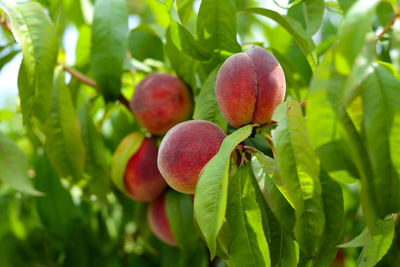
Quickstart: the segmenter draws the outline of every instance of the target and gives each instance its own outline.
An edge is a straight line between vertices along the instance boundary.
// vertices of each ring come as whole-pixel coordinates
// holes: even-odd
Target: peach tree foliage
[[[400,261],[398,215],[400,208],[400,25],[398,0],[298,0],[294,1],[216,0],[49,0],[27,1],[0,0],[0,68],[3,79],[7,79],[7,63],[23,54],[18,73],[18,97],[4,101],[0,107],[0,266],[328,266],[332,262],[354,266],[398,266]],[[227,134],[217,153],[201,171],[194,198],[170,189],[165,194],[165,213],[177,247],[166,245],[152,234],[147,217],[148,203],[135,201],[128,197],[122,180],[129,158],[138,151],[148,131],[142,127],[129,108],[129,101],[136,86],[148,75],[157,72],[168,73],[180,78],[190,90],[194,106],[191,119],[212,121]],[[218,106],[215,91],[218,70],[229,56],[250,50],[254,46],[263,47],[273,54],[282,67],[286,81],[286,99],[274,110],[271,121],[263,125],[249,124],[237,129],[228,124]],[[71,38],[71,32],[76,33],[78,39]],[[159,144],[163,136],[154,137]],[[0,95],[4,86],[0,80]]]

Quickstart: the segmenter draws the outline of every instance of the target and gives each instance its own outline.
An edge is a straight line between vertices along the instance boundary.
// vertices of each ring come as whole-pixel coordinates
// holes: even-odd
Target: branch
[[[388,32],[391,27],[394,23],[395,21],[399,16],[399,14],[397,10],[393,15],[389,21],[385,26],[383,30],[376,36],[376,41],[377,41],[387,32]]]
[[[81,82],[93,88],[98,92],[99,92],[99,89],[96,82],[83,74],[80,72],[68,66],[61,62],[57,62],[58,65],[61,66],[64,71],[68,72],[71,76],[75,78]],[[118,98],[119,102],[125,106],[128,110],[130,109],[129,105],[129,101],[121,94],[119,94]]]

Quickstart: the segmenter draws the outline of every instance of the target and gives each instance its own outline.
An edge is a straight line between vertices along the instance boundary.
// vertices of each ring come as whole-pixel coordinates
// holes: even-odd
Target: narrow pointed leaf
[[[25,154],[14,144],[12,140],[7,137],[7,136],[0,132],[0,181],[5,184],[19,191],[27,194],[36,195],[41,195],[41,193],[35,189],[32,185],[29,177],[28,176],[28,160]]]
[[[215,93],[215,84],[218,71],[220,67],[216,67],[203,84],[200,93],[196,99],[196,103],[194,111],[193,118],[197,120],[207,120],[212,122],[216,124],[221,127],[225,132],[227,128],[227,123],[220,111],[216,100]]]
[[[61,70],[57,70],[55,75],[54,84],[52,106],[50,113],[45,125],[44,130],[46,137],[45,149],[49,157],[49,159],[59,176],[63,177],[72,176],[77,180],[83,177],[85,158],[85,149],[82,139],[79,121],[73,105],[70,93],[65,83],[65,75]]]
[[[200,229],[205,239],[210,251],[210,257],[214,259],[216,251],[216,240],[223,223],[225,215],[227,199],[228,178],[229,174],[230,162],[232,152],[238,144],[250,136],[252,129],[252,125],[247,125],[237,130],[225,138],[218,152],[207,164],[200,175],[196,188],[194,203],[195,215]]]
[[[7,3],[9,1],[1,0],[0,7],[4,9],[9,16],[14,36],[21,47],[23,54],[23,59],[20,68],[18,78],[18,86],[24,123],[27,123],[33,114],[42,121],[46,119],[50,108],[52,96],[52,88],[53,74],[58,51],[58,43],[56,30],[54,25],[39,3],[35,2],[26,2],[21,4],[11,5]]]
[[[325,224],[325,218],[321,194],[321,186],[319,178],[319,164],[318,159],[311,146],[306,128],[304,119],[299,104],[293,100],[289,100],[282,104],[275,110],[274,117],[278,122],[278,127],[272,131],[272,140],[275,148],[275,152],[281,175],[284,182],[287,186],[289,195],[293,202],[295,208],[296,220],[294,232],[296,239],[304,253],[308,256],[315,255],[320,244],[320,241]]]
[[[94,77],[101,92],[106,100],[114,100],[118,97],[121,87],[121,79],[123,71],[123,63],[126,54],[129,30],[128,27],[128,15],[126,1],[122,0],[99,0],[95,2],[92,32],[92,45],[91,49],[92,63],[92,69]]]
[[[252,179],[250,169],[246,167],[242,167],[237,171],[235,175],[230,178],[227,211],[227,221],[229,232],[228,245],[229,257],[229,261],[232,266],[271,266],[269,255],[269,247],[263,229],[260,208],[256,200],[256,192],[250,179]]]

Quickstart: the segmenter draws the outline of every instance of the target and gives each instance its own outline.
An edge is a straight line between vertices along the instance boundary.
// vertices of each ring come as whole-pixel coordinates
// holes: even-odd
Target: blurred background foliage
[[[26,161],[28,174],[34,184],[34,188],[46,195],[38,197],[22,192],[4,181],[0,185],[0,266],[152,266],[207,265],[201,261],[182,259],[179,249],[164,245],[152,235],[146,222],[146,204],[132,201],[117,190],[110,182],[110,167],[111,157],[122,138],[133,131],[142,130],[129,111],[118,102],[105,102],[94,89],[66,73],[65,79],[81,124],[83,139],[92,141],[90,154],[96,158],[86,164],[83,178],[78,181],[69,176],[60,178],[57,171],[53,169],[43,145],[43,130],[34,120],[29,127],[24,127],[15,81],[5,81],[14,77],[17,70],[6,67],[21,60],[21,50],[7,26],[4,22],[0,30],[0,144],[13,143],[7,147],[24,152],[17,155],[22,163]],[[129,99],[136,84],[148,73],[159,71],[178,74],[191,87],[193,94],[197,96],[205,80],[218,63],[230,55],[229,50],[225,55],[222,51],[217,62],[206,63],[197,61],[173,48],[167,29],[170,17],[161,0],[127,0],[129,34],[127,46],[128,55],[123,63],[122,94]],[[258,15],[242,14],[237,16],[237,39],[243,51],[256,44],[265,47],[276,56],[285,71],[288,97],[302,101],[306,100],[312,76],[312,67],[291,35],[283,27],[272,20]],[[38,0],[56,26],[57,37],[60,48],[57,60],[90,77],[95,77],[91,54],[94,0]],[[272,9],[298,23],[312,38],[316,46],[316,55],[321,58],[336,39],[343,15],[355,1],[351,0],[305,1],[289,9],[281,8],[273,1],[253,0],[235,0],[236,12],[255,7]],[[349,174],[342,184],[346,222],[344,243],[361,233],[365,226],[360,207],[359,181]],[[394,73],[398,79],[400,26],[397,20],[392,31],[385,33],[376,44],[376,59],[382,62],[394,63]],[[196,22],[201,0],[176,0],[177,10],[182,23],[191,34],[196,35]],[[381,1],[373,18],[373,30],[377,33],[381,32],[397,11],[395,1]],[[400,266],[399,239],[399,229],[397,225],[391,249],[377,266]],[[343,256],[343,266],[355,266],[361,248],[349,248],[340,252]],[[268,146],[259,143],[258,148],[266,153],[271,153]],[[226,266],[222,260],[216,259],[212,266]],[[7,16],[2,12],[1,16],[3,23]],[[287,5],[281,0],[275,0],[282,5]],[[200,255],[206,255],[206,251],[200,251]],[[358,115],[355,107],[353,116]],[[256,138],[247,142],[257,142]]]

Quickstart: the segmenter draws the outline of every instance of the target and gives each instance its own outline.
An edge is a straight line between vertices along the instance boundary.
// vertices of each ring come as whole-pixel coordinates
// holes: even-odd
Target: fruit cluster
[[[148,75],[136,87],[130,103],[131,110],[137,120],[153,137],[146,137],[127,162],[123,177],[124,191],[133,199],[139,201],[150,201],[148,212],[149,225],[156,236],[168,244],[176,246],[176,241],[171,232],[166,214],[165,201],[165,189],[168,185],[175,190],[187,194],[194,194],[199,176],[203,168],[218,151],[226,135],[224,131],[214,123],[202,120],[187,120],[191,117],[193,103],[189,88],[178,78],[168,74],[157,73]],[[221,67],[217,76],[215,90],[216,99],[222,114],[228,123],[236,128],[251,123],[262,125],[270,121],[274,109],[283,101],[285,93],[285,79],[283,71],[277,59],[265,49],[256,47],[245,52],[236,54],[228,58]],[[161,136],[165,134],[158,149],[154,136]]]

